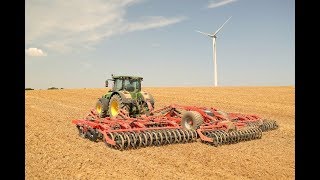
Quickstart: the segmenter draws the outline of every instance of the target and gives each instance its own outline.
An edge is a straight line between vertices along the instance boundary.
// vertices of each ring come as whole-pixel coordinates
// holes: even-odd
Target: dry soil
[[[276,120],[281,127],[276,130],[264,133],[262,139],[217,147],[209,146],[200,142],[185,144],[177,144],[158,147],[148,147],[135,150],[119,151],[106,147],[103,142],[95,143],[79,137],[75,125],[70,122],[74,119],[83,118],[95,104],[97,99],[108,90],[104,88],[96,89],[34,90],[25,92],[25,114],[26,118],[25,127],[26,136],[25,141],[25,171],[26,179],[295,179],[295,112],[294,87],[224,87],[212,88],[200,87],[188,88],[180,87],[178,88],[143,88],[153,95],[156,101],[156,109],[172,103],[184,105],[206,106],[220,109],[231,112],[254,113],[264,117]]]

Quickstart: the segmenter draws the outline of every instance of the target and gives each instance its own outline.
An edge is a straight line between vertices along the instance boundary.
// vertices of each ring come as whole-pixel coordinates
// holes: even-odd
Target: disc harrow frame
[[[262,138],[262,132],[278,128],[276,121],[263,119],[256,115],[246,115],[238,113],[226,113],[213,108],[189,106],[183,106],[174,104],[163,108],[156,111],[152,111],[150,116],[143,115],[135,118],[129,117],[125,111],[121,110],[119,114],[116,118],[104,117],[106,118],[99,118],[98,114],[93,110],[83,119],[72,120],[78,129],[80,137],[88,139],[92,141],[103,141],[108,147],[120,150],[136,149],[141,147],[166,145],[170,144],[195,142],[199,138],[204,143],[215,147],[226,144],[230,144]],[[202,115],[203,123],[198,129],[184,129],[180,124],[182,120],[182,114],[186,111],[195,111]]]
[[[154,116],[158,116],[181,118],[184,111],[195,111],[199,113],[200,113],[204,120],[204,123],[209,125],[218,121],[229,121],[233,122],[236,126],[252,126],[261,128],[262,132],[266,131],[273,130],[278,128],[278,123],[274,120],[262,119],[260,116],[252,114],[231,113],[227,113],[219,110],[213,107],[208,108],[208,107],[185,106],[174,104],[173,104],[153,112]],[[180,123],[180,120],[179,122],[176,123]]]

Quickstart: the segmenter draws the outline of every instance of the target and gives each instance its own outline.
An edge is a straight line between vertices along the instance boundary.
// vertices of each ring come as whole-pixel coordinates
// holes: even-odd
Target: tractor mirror
[[[105,87],[108,87],[108,80],[106,80],[105,83]]]

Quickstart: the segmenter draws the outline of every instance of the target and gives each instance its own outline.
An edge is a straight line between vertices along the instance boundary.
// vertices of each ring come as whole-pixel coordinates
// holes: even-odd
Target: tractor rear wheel
[[[195,111],[185,111],[182,116],[181,125],[184,129],[191,130],[196,130],[203,124],[204,120],[202,116],[199,112]]]
[[[97,112],[99,117],[102,118],[106,117],[107,116],[108,108],[108,104],[107,99],[103,98],[101,98],[97,101],[96,106],[96,112]]]
[[[111,118],[114,117],[116,117],[120,112],[120,110],[124,105],[121,98],[118,94],[113,95],[110,99],[109,104],[109,113]]]

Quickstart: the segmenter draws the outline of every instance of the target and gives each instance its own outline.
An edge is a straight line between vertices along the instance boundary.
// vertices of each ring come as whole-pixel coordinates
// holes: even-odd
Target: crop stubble
[[[186,144],[178,144],[156,147],[150,147],[126,151],[119,151],[108,148],[102,142],[94,143],[79,137],[75,125],[71,123],[71,120],[84,117],[94,105],[98,97],[105,93],[107,89],[74,89],[25,91],[25,105],[26,114],[25,131],[26,135],[25,144],[25,169],[26,179],[173,179],[287,179],[294,179],[295,175],[294,156],[295,130],[294,121],[295,117],[294,110],[294,87],[242,87],[194,88],[180,87],[178,88],[143,88],[154,96],[157,108],[174,103],[184,105],[189,105],[215,107],[219,109],[232,112],[251,113],[276,120],[280,124],[280,129],[262,134],[262,139],[222,146],[217,148],[198,142]]]

